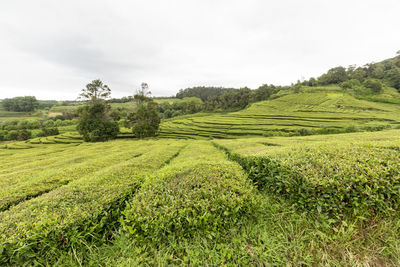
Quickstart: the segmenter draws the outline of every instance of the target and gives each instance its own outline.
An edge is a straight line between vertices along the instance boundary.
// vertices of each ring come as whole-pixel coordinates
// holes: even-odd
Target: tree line
[[[233,88],[213,87],[195,87],[182,89],[176,94],[176,98],[181,99],[181,101],[171,103],[165,102],[156,107],[163,118],[169,118],[181,115],[194,113],[204,111],[231,111],[243,109],[252,103],[269,99],[273,95],[282,90],[286,90],[290,88],[290,86],[279,86],[265,84],[253,90],[246,87],[238,89]]]
[[[314,86],[335,84],[339,84],[345,89],[355,88],[362,86],[371,90],[376,93],[381,91],[383,85],[387,85],[396,88],[400,93],[400,51],[398,51],[397,56],[377,63],[371,63],[361,66],[351,65],[347,67],[339,66],[331,69],[317,78],[311,78],[307,80],[297,82],[298,85]]]
[[[21,112],[31,112],[35,110],[35,109],[39,107],[39,103],[37,100],[34,96],[23,96],[19,97],[9,98],[3,100],[2,102],[4,109],[8,111]]]

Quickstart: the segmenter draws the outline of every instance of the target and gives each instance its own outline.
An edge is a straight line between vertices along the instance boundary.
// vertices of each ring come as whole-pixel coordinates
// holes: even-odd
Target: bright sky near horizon
[[[65,1],[43,0],[0,1],[0,99],[14,96],[33,95],[40,99],[75,99],[83,87],[92,80],[99,78],[112,89],[112,98],[132,95],[142,82],[147,82],[154,96],[173,96],[179,89],[200,85],[256,88],[263,84],[287,85],[301,78],[316,77],[335,66],[376,62],[396,55],[396,51],[400,50],[399,20],[400,0],[286,0],[276,1],[254,0],[158,0],[136,1],[108,0],[73,0]]]

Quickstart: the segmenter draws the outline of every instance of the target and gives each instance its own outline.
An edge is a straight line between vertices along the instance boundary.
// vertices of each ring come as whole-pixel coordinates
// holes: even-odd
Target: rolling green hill
[[[255,103],[246,109],[237,112],[214,114],[201,113],[188,117],[171,119],[162,123],[160,137],[187,138],[236,138],[246,136],[302,135],[348,132],[367,130],[377,130],[388,127],[398,127],[400,122],[400,104],[396,104],[400,99],[400,94],[392,88],[386,87],[382,94],[361,96],[354,94],[350,91],[343,91],[339,86],[330,86],[328,87],[302,87],[298,93],[290,90],[282,91],[270,100]]]

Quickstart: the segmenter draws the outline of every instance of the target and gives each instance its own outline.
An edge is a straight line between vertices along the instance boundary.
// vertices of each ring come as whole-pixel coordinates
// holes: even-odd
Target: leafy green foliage
[[[40,130],[42,131],[36,135],[42,137],[48,136],[52,136],[60,134],[59,133],[59,129],[56,127],[44,127]]]
[[[354,65],[352,65],[347,68],[341,66],[330,69],[328,72],[322,75],[316,80],[312,77],[309,81],[305,81],[299,84],[306,86],[326,85],[333,84],[339,84],[345,82],[349,80],[358,80],[361,84],[367,79],[373,79],[378,80],[382,83],[400,90],[400,56],[396,56],[396,57],[384,60],[384,61],[376,63],[370,63],[363,66],[357,67]],[[379,92],[375,84],[372,88],[374,92]],[[348,84],[345,83],[344,86],[348,88]]]
[[[389,214],[400,207],[400,165],[398,159],[398,153],[399,147],[387,142],[379,142],[366,144],[346,141],[343,137],[338,137],[331,145],[324,142],[313,142],[301,143],[297,146],[277,147],[272,151],[263,156],[258,149],[256,155],[236,153],[225,149],[231,158],[239,163],[249,173],[249,177],[261,188],[285,197],[303,209],[329,214],[334,218],[348,214],[362,221],[376,214]],[[308,139],[298,139],[303,141]]]
[[[156,110],[154,103],[150,102],[151,103],[141,105],[137,110],[137,111],[130,114],[128,119],[132,125],[132,131],[135,136],[139,138],[142,138],[156,135],[158,131],[160,122],[160,118]]]
[[[343,82],[338,85],[344,89],[356,89],[361,86],[361,84],[359,80],[355,79],[350,79],[352,80],[348,80]]]
[[[33,96],[26,96],[22,97],[16,97],[9,99],[4,99],[2,102],[3,107],[8,111],[23,112],[31,112],[35,110],[39,105],[39,104],[35,97]]]
[[[324,74],[318,79],[319,84],[323,85],[332,84],[338,84],[347,80],[348,79],[347,75],[346,70],[345,68],[340,66],[341,67],[336,67],[331,69],[325,74]]]
[[[390,85],[399,90],[400,90],[400,67],[394,67],[388,72],[387,76],[390,83]]]
[[[108,98],[109,97],[111,93],[111,89],[99,79],[95,80],[94,79],[91,83],[87,84],[85,89],[82,89],[80,96],[83,100],[88,100],[94,103]]]
[[[182,99],[190,97],[196,97],[201,99],[204,103],[203,110],[213,110],[217,109],[234,110],[243,109],[251,103],[268,99],[274,94],[283,89],[288,89],[285,87],[278,87],[271,85],[265,84],[254,90],[252,90],[246,87],[239,89],[228,88],[212,87],[196,87],[184,89],[179,91],[176,95],[176,97]],[[195,112],[182,112],[182,114],[189,114]]]
[[[137,145],[127,145],[133,141],[114,141],[128,148],[130,153],[126,153],[124,158],[116,156],[117,162],[101,171],[90,175],[80,177],[66,185],[12,207],[8,210],[3,212],[0,218],[0,264],[38,264],[38,262],[54,262],[63,251],[79,249],[84,250],[88,241],[100,244],[105,242],[117,225],[120,213],[124,206],[125,200],[129,199],[139,188],[145,176],[157,169],[174,156],[183,144],[164,142],[144,142],[138,141]],[[104,162],[107,167],[109,158],[105,158]],[[135,156],[135,153],[143,153]]]
[[[111,116],[111,111],[110,106],[103,101],[110,96],[111,92],[110,88],[107,85],[103,84],[101,80],[95,80],[88,84],[87,84],[85,89],[82,89],[81,98],[85,99],[90,101],[85,105],[78,108],[79,120],[77,127],[78,132],[83,136],[84,141],[89,142],[105,141],[116,138],[119,131],[119,127],[117,122],[115,122]]]
[[[157,110],[163,118],[169,118],[181,115],[187,114],[191,114],[196,113],[201,111],[205,109],[203,101],[199,98],[195,97],[186,97],[182,99],[183,100],[173,102],[172,104],[168,102],[164,102],[158,105],[157,106]]]
[[[382,84],[379,80],[371,78],[367,78],[363,83],[363,85],[367,88],[371,89],[373,93],[378,93],[382,91]]]
[[[20,141],[27,140],[32,137],[32,132],[29,130],[24,129],[20,130],[13,130],[9,131],[5,130],[4,131],[0,130],[0,141],[11,141],[16,140]]]
[[[223,155],[209,144],[203,143],[198,143],[194,145],[190,145],[183,150],[178,157],[173,160],[170,165],[162,169],[146,182],[140,191],[134,198],[123,213],[124,217],[122,222],[123,228],[138,239],[149,239],[153,242],[160,242],[170,238],[179,240],[191,237],[196,233],[205,232],[214,235],[218,230],[231,225],[239,225],[243,216],[249,216],[255,211],[256,201],[252,189],[239,166],[226,160]]]
[[[91,142],[104,141],[116,138],[119,131],[119,127],[117,123],[109,116],[110,108],[108,104],[101,102],[91,104],[80,107],[78,111],[79,115],[79,121],[77,127],[78,132],[83,136],[84,141]]]

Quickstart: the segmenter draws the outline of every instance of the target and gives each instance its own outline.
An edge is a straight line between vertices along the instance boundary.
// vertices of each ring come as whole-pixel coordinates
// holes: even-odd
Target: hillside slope
[[[246,136],[303,135],[360,131],[365,130],[378,130],[384,128],[395,128],[400,125],[400,98],[400,94],[393,89],[388,87],[380,94],[360,96],[348,91],[343,91],[339,86],[331,86],[327,87],[301,87],[300,92],[286,91],[281,91],[274,99],[255,103],[246,109],[237,112],[214,114],[208,114],[204,113],[182,118],[177,118],[163,122],[161,126],[160,137],[186,138],[234,138]]]

